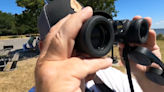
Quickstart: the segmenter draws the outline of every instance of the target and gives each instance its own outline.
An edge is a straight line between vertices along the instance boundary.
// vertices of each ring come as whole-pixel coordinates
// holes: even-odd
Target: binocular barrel
[[[101,57],[105,55],[110,51],[113,46],[114,43],[137,43],[141,44],[146,42],[147,41],[149,28],[148,23],[145,19],[131,20],[133,21],[127,20],[115,20],[109,19],[103,16],[99,15],[95,15],[86,21],[83,25],[77,37],[76,36],[75,48],[79,51],[87,54],[91,56],[92,57]]]
[[[115,35],[115,43],[145,43],[147,41],[149,29],[148,22],[144,19],[139,19],[137,20],[131,20],[133,21],[128,20],[114,21],[113,22],[112,20],[114,29]]]

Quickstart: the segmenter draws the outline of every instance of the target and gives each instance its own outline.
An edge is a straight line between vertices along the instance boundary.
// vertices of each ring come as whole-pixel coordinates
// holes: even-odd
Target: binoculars
[[[110,53],[109,52],[113,46],[113,44],[122,43],[137,43],[141,44],[146,42],[148,37],[149,31],[149,26],[147,20],[143,19],[133,20],[132,21],[128,20],[113,20],[111,16],[105,12],[101,11],[97,11],[93,13],[93,16],[84,23],[77,37],[76,38],[75,45],[75,49],[76,49],[81,52],[85,53],[91,56],[92,57],[102,57],[108,53]]]

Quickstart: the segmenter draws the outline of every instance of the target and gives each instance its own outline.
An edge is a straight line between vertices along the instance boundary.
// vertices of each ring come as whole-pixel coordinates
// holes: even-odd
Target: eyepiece
[[[76,39],[76,47],[78,47],[77,49],[82,52],[86,53],[93,57],[101,57],[107,54],[111,49],[113,45],[114,39],[114,32],[112,24],[107,20],[108,19],[102,16],[97,15],[95,16],[94,16],[86,21],[83,25]]]
[[[140,29],[140,37],[141,39],[145,39],[145,36],[147,36],[147,32],[148,28],[147,23],[143,21],[141,24]]]
[[[91,36],[91,42],[94,48],[99,50],[103,50],[106,46],[109,40],[110,40],[110,35],[108,31],[107,33],[107,29],[106,26],[102,24],[97,24],[99,25],[96,25],[92,31]]]
[[[130,22],[129,30],[127,32],[127,37],[126,35],[127,42],[136,43],[141,43],[141,44],[146,42],[148,37],[149,27],[148,22],[144,19],[137,19],[139,20],[134,20]]]

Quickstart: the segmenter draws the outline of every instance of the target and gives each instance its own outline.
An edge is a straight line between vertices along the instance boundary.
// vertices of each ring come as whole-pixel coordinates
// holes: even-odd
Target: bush
[[[164,35],[162,34],[158,34],[156,38],[158,40],[164,40]]]
[[[31,37],[31,35],[29,34],[27,34],[26,37]]]
[[[19,36],[18,35],[14,35],[10,37],[8,38],[19,38]]]

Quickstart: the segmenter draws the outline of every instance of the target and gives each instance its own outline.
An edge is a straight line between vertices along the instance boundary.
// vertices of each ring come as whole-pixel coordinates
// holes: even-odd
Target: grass
[[[162,56],[162,60],[164,63],[164,40],[158,40],[157,43],[160,48],[161,56]]]
[[[34,73],[35,65],[37,58],[33,58],[23,61],[19,61],[18,64],[18,69],[13,71],[7,72],[0,72],[0,92],[28,92],[29,89],[35,86],[34,77]],[[161,41],[157,41],[158,46],[159,45],[161,51],[162,57],[163,55],[162,59],[164,62],[164,41],[160,40]],[[114,66],[112,66],[123,72],[125,72],[125,68],[122,66],[118,67]],[[117,49],[119,48],[117,47],[113,48],[115,49],[114,52],[115,50],[115,55],[117,55],[118,57],[119,54]]]
[[[0,36],[0,39],[8,39],[17,38],[21,38],[21,36],[20,35],[16,36],[18,35],[13,35],[9,36]],[[27,36],[23,35],[22,34],[22,38],[25,38]]]
[[[28,60],[18,62],[18,68],[16,70],[7,72],[0,72],[0,92],[28,92],[29,89],[33,87],[34,87],[34,73],[35,65],[37,58],[33,58]]]

